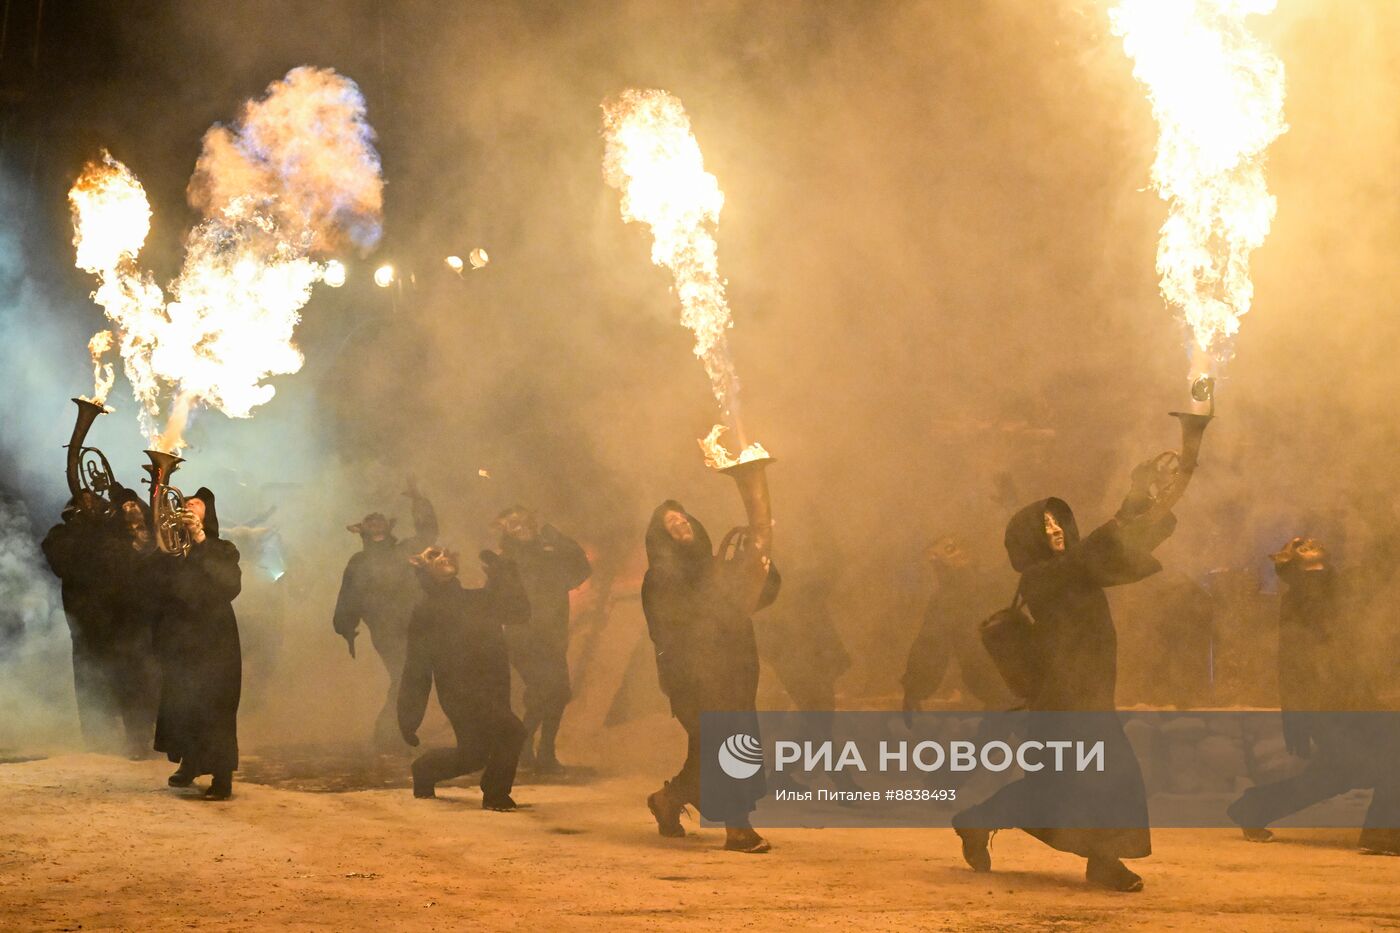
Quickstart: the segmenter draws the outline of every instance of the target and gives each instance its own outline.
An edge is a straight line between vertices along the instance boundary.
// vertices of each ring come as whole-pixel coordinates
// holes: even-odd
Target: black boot
[[[1143,888],[1143,879],[1125,866],[1118,858],[1089,857],[1086,868],[1086,880],[1092,885],[1110,890],[1122,892],[1140,892]]]
[[[232,772],[220,772],[213,775],[211,784],[204,796],[205,800],[220,801],[231,799],[232,791]]]
[[[754,854],[762,854],[771,851],[771,844],[750,826],[726,826],[726,835],[725,850]]]
[[[956,831],[961,841],[962,854],[965,861],[975,872],[983,873],[991,871],[992,865],[989,847],[991,832],[985,829],[973,828],[957,828]]]
[[[669,794],[669,783],[659,791],[652,793],[647,799],[647,806],[657,823],[658,831],[661,836],[669,838],[683,838],[686,832],[680,821],[680,815],[684,808],[682,804],[676,803]]]
[[[483,797],[482,805],[482,809],[500,812],[509,812],[517,809],[517,804],[509,794],[496,795]]]
[[[184,758],[180,763],[176,771],[170,775],[167,781],[169,786],[182,788],[191,786],[198,776],[198,769],[190,758]]]

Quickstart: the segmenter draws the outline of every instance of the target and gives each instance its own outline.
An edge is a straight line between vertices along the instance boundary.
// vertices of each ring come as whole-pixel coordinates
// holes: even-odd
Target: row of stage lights
[[[454,274],[461,275],[469,264],[473,270],[484,268],[491,260],[485,249],[476,248],[469,253],[466,260],[456,255],[448,255],[443,261],[446,268]],[[321,281],[330,287],[338,288],[344,285],[347,279],[348,271],[346,265],[341,261],[333,259],[326,262]],[[373,281],[379,288],[387,288],[399,281],[398,273],[393,264],[386,263],[376,268],[373,274]]]

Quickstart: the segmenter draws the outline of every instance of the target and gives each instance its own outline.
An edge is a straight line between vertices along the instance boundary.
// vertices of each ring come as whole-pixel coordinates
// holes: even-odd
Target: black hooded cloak
[[[74,682],[79,721],[84,740],[90,748],[101,749],[110,741],[112,717],[118,710],[111,667],[115,629],[112,596],[118,578],[110,561],[115,535],[114,519],[80,510],[75,499],[70,499],[63,511],[61,523],[49,530],[42,543],[42,550],[53,573],[60,579],[62,603],[72,640]]]
[[[997,574],[990,574],[973,567],[959,568],[940,566],[937,570],[937,585],[927,604],[920,630],[910,649],[902,681],[907,697],[921,702],[937,691],[953,658],[957,660],[963,687],[987,709],[1007,709],[1015,703],[1015,698],[1002,680],[981,642],[978,628],[991,606],[1006,599],[1012,585]]]
[[[711,540],[701,523],[678,502],[669,499],[655,509],[646,533],[645,543],[649,564],[642,586],[642,602],[656,656],[659,680],[677,718],[696,717],[703,711],[739,711],[755,709],[759,672],[759,660],[752,619],[738,601],[740,583],[736,571],[714,558]],[[695,533],[689,545],[675,541],[665,529],[664,516],[669,510],[685,514]],[[775,567],[771,567],[756,609],[770,605],[776,598],[781,580]]]
[[[1027,738],[1105,743],[1106,768],[1103,772],[1037,771],[1002,788],[988,800],[957,815],[954,826],[995,829],[1019,827],[1054,848],[1089,858],[1139,858],[1151,854],[1146,797],[1139,765],[1115,712],[1116,633],[1104,588],[1138,581],[1162,569],[1150,552],[1175,530],[1175,517],[1170,515],[1153,524],[1142,519],[1109,521],[1081,540],[1073,513],[1063,500],[1051,498],[1030,504],[1012,516],[1003,539],[1013,568],[1021,573],[1020,589],[1035,625],[1045,639],[1046,665],[1040,687],[1028,701],[1030,711],[1080,713],[1075,717],[1042,717],[1031,720]],[[1065,533],[1065,549],[1055,554],[1045,534],[1044,513],[1051,512]],[[1035,828],[1036,815],[1054,812],[1062,828]]]
[[[159,572],[163,580],[160,611],[155,630],[155,646],[163,673],[154,747],[175,762],[193,762],[195,774],[224,774],[238,769],[237,714],[241,689],[241,652],[237,625],[232,603],[241,590],[240,554],[233,543],[220,538],[215,496],[203,487],[193,497],[205,502],[204,542],[193,545],[185,558],[162,558]]]
[[[126,527],[120,511],[126,502],[135,502],[150,528],[150,509],[134,490],[120,488],[114,498],[117,526],[111,545],[111,565],[114,569],[115,583],[112,594],[113,632],[113,670],[116,697],[132,751],[150,749],[159,698],[160,669],[154,646],[155,626],[161,610],[161,569],[163,562],[151,539],[144,548],[138,548]]]

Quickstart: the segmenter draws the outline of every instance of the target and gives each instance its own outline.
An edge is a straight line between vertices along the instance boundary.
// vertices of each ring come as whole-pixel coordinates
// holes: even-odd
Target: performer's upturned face
[[[128,534],[134,544],[138,547],[143,547],[149,541],[150,531],[141,508],[136,502],[128,500],[122,503],[121,510],[122,519]]]
[[[1046,537],[1053,553],[1062,553],[1065,549],[1065,536],[1064,531],[1054,514],[1048,510],[1043,513]]]
[[[668,511],[664,517],[665,528],[672,539],[680,543],[687,544],[693,542],[695,538],[694,529],[686,516],[680,512]]]
[[[205,519],[206,515],[206,505],[201,499],[195,498],[186,499],[185,508],[202,523]]]
[[[457,554],[445,548],[430,548],[423,553],[423,563],[432,578],[440,582],[445,582],[457,576],[459,567]]]
[[[1320,570],[1326,568],[1327,554],[1325,547],[1318,539],[1310,537],[1294,537],[1281,553],[1274,555],[1275,563],[1285,563],[1295,559],[1302,570]]]

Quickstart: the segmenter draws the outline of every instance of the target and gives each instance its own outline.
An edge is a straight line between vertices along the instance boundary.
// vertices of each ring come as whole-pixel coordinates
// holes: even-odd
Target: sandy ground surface
[[[833,927],[843,929],[1202,929],[1243,930],[1400,929],[1400,859],[1359,855],[1351,831],[1291,831],[1281,843],[1253,846],[1229,831],[1155,832],[1156,855],[1136,864],[1148,881],[1145,893],[1125,895],[1089,891],[1081,881],[1082,863],[1011,832],[994,839],[995,873],[975,876],[961,864],[954,835],[948,830],[783,830],[770,832],[775,850],[760,857],[723,852],[721,830],[695,827],[685,840],[660,839],[641,801],[654,782],[639,776],[517,786],[523,809],[510,815],[483,811],[474,785],[444,787],[437,801],[416,801],[403,786],[403,764],[389,759],[356,769],[327,756],[249,756],[233,801],[215,804],[165,787],[168,765],[73,754],[0,766],[0,930],[180,929],[609,929],[704,925],[751,929]]]

